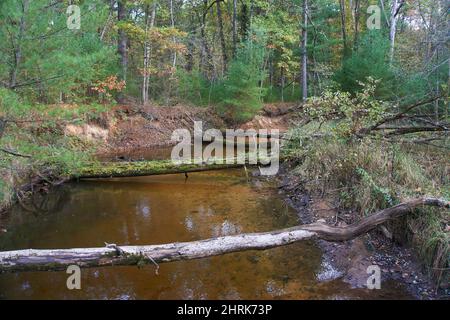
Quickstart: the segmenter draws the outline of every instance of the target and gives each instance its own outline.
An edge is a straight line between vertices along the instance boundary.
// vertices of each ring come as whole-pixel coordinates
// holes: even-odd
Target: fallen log
[[[129,177],[159,175],[181,173],[209,171],[216,170],[234,168],[239,168],[245,166],[253,166],[249,161],[248,155],[241,157],[214,159],[209,159],[200,163],[190,162],[192,163],[177,164],[170,160],[155,160],[141,161],[119,162],[106,162],[92,163],[84,167],[77,172],[72,174],[72,178],[79,179],[100,178]],[[270,158],[261,156],[257,160],[257,164],[269,162]]]
[[[193,163],[183,164],[176,164],[169,160],[156,160],[154,161],[119,162],[99,163],[94,163],[83,168],[73,174],[73,178],[83,179],[94,178],[128,177],[145,176],[181,173],[207,171],[242,167],[244,164],[206,163],[197,164]]]
[[[401,119],[411,111],[416,108],[433,102],[441,98],[443,96],[433,96],[433,97],[422,100],[408,106],[404,106],[400,109],[404,110],[396,114],[390,115],[382,119],[373,125],[367,128],[363,128],[359,130],[358,135],[362,136],[374,130],[375,130],[382,125],[397,120]]]
[[[61,249],[40,250],[32,249],[0,252],[0,272],[30,271],[45,271],[64,270],[67,266],[75,264],[81,267],[92,267],[122,265],[137,265],[196,259],[220,255],[228,253],[249,250],[263,250],[275,247],[287,245],[300,241],[316,238],[324,239],[330,241],[344,241],[352,239],[371,230],[377,226],[389,220],[397,218],[421,206],[434,206],[450,209],[450,201],[427,197],[408,201],[387,209],[382,210],[354,224],[344,227],[335,227],[320,223],[316,223],[268,232],[240,234],[189,242],[184,242],[154,245],[132,246],[118,246],[109,244],[105,247],[89,248]]]

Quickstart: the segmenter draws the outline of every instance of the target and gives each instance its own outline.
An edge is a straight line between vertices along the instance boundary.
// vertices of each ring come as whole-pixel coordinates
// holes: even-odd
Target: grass
[[[449,199],[449,170],[447,150],[423,145],[403,145],[371,140],[343,140],[327,134],[331,128],[313,123],[306,127],[294,129],[290,132],[291,139],[284,148],[284,155],[296,163],[295,174],[300,176],[306,190],[312,194],[334,198],[340,210],[356,210],[360,217],[365,216],[408,199],[426,195]],[[403,223],[395,223],[389,225],[398,236],[416,248],[426,269],[439,284],[448,283],[450,252],[450,234],[445,230],[450,223],[448,211],[436,209],[423,208],[406,217]]]
[[[1,109],[0,116],[10,119],[0,140],[0,146],[23,155],[27,155],[31,157],[19,157],[0,151],[0,212],[9,207],[17,197],[17,191],[22,186],[29,183],[31,179],[40,175],[45,176],[50,173],[54,176],[68,176],[76,171],[91,159],[95,149],[94,143],[64,133],[66,123],[80,124],[96,120],[108,107],[96,104],[88,105],[38,105],[30,106],[16,99],[8,93],[0,96],[0,105]],[[11,102],[9,109],[3,106],[5,96],[7,101]]]

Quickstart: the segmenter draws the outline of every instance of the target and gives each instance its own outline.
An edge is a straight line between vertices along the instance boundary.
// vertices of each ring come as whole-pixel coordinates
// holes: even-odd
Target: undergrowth
[[[426,195],[450,199],[448,155],[448,150],[420,145],[401,145],[366,139],[362,140],[343,139],[325,133],[333,130],[325,125],[319,126],[316,122],[290,131],[290,139],[284,149],[285,156],[297,164],[294,173],[300,176],[307,191],[313,194],[335,198],[339,208],[343,210],[356,210],[361,218],[377,211],[397,204],[407,199]],[[407,230],[395,230],[395,224],[391,226],[395,233],[406,233],[408,242],[416,247],[425,266],[438,283],[448,283],[449,278],[450,236],[448,229],[450,223],[448,211],[432,208],[421,208],[405,218]]]
[[[65,125],[70,124],[77,125],[97,120],[102,113],[107,110],[108,106],[99,104],[81,105],[31,105],[20,99],[14,92],[4,89],[0,89],[0,118],[6,125],[0,136],[0,147],[4,150],[0,151],[0,211],[8,207],[17,197],[19,188],[28,183],[35,177],[40,176],[44,177],[49,176],[61,177],[70,175],[90,160],[95,149],[93,143],[65,133]]]

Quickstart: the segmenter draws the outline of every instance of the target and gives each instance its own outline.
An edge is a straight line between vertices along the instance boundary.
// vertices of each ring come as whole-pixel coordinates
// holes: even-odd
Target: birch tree
[[[395,46],[395,41],[396,35],[397,25],[400,15],[400,11],[404,4],[405,4],[405,0],[392,0],[391,6],[390,27],[389,37],[390,43],[390,52],[389,56],[390,64],[394,63],[393,62]]]

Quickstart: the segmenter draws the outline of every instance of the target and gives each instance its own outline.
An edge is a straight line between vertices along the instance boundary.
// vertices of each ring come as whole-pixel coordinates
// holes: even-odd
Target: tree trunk
[[[233,57],[234,59],[236,55],[237,43],[237,0],[233,0],[233,7],[232,26],[232,32],[233,50]]]
[[[345,4],[345,0],[340,0],[341,25],[341,29],[343,45],[343,56],[346,57],[348,53],[348,46],[346,30],[346,21]]]
[[[303,9],[303,18],[301,46],[302,64],[302,74],[301,78],[302,84],[302,100],[306,102],[308,95],[307,72],[307,38],[308,34],[307,29],[308,20],[307,22],[308,16],[308,5],[307,0],[303,0],[302,11]]]
[[[203,70],[203,74],[205,78],[210,79],[209,75],[213,72],[212,55],[209,49],[208,43],[206,37],[206,18],[208,11],[208,0],[203,0],[203,11],[200,31],[202,44],[202,48],[200,52],[201,56],[200,57],[200,64]]]
[[[175,28],[174,11],[173,4],[173,0],[169,0],[170,10],[171,27],[174,28]],[[175,50],[173,53],[172,64],[173,68],[177,67],[176,66],[177,58],[177,53]],[[175,38],[174,36],[173,41],[175,44]]]
[[[91,267],[125,265],[133,265],[147,263],[159,263],[183,260],[189,260],[221,255],[228,253],[249,250],[263,250],[275,247],[288,245],[299,241],[318,238],[330,241],[344,241],[352,239],[371,230],[389,220],[397,218],[421,206],[433,206],[450,208],[450,203],[441,199],[431,198],[420,198],[405,202],[396,206],[378,212],[352,225],[345,227],[334,227],[320,223],[316,223],[268,232],[240,234],[207,239],[198,241],[153,245],[131,246],[118,246],[114,244],[107,244],[106,247],[66,249],[34,250],[34,249],[0,252],[0,271],[16,272],[21,271],[35,271],[64,270],[67,266],[76,264],[82,267]]]
[[[186,63],[185,67],[186,71],[190,72],[193,70],[194,62],[194,47],[195,49],[194,43],[196,36],[196,32],[197,28],[196,28],[193,15],[190,15],[189,22],[190,35],[188,39],[186,57]],[[190,4],[193,8],[194,4],[193,1],[191,0]]]
[[[384,4],[384,0],[379,0],[380,5],[381,9],[381,10],[383,13],[383,15],[385,19],[385,21],[387,28],[390,28],[390,22],[387,16]]]
[[[13,61],[14,59],[13,67],[10,73],[10,77],[9,88],[14,89],[17,83],[17,76],[21,61],[22,61],[22,40],[25,32],[26,24],[26,15],[28,11],[29,4],[29,0],[23,0],[21,3],[22,13],[19,24],[19,33],[14,48],[14,54]],[[13,39],[10,40],[14,43]]]
[[[149,45],[148,36],[149,14],[149,5],[146,5],[145,10],[145,35],[144,46],[143,67],[143,72],[142,93],[142,102],[145,106],[148,100],[148,83],[149,77],[148,73],[149,65]]]
[[[359,30],[360,11],[360,0],[355,0],[354,15],[355,26],[354,27],[354,32],[353,49],[356,50],[358,46]]]
[[[392,3],[391,7],[390,28],[389,38],[390,42],[390,49],[389,60],[392,65],[393,62],[395,45],[396,29],[400,10],[404,3],[404,0],[393,0]]]
[[[221,43],[222,53],[222,60],[223,66],[222,70],[223,74],[226,72],[227,66],[227,59],[226,46],[224,34],[223,29],[223,22],[221,6],[221,1],[217,1],[216,3],[217,9],[217,17],[218,21],[219,33]]]
[[[143,77],[142,92],[142,96],[143,104],[146,104],[148,102],[149,86],[150,76],[149,72],[150,64],[150,59],[151,47],[150,42],[148,38],[148,33],[149,29],[153,28],[154,26],[156,14],[157,3],[155,2],[152,7],[151,16],[149,20],[149,5],[146,6],[145,19],[145,33],[144,48]]]
[[[103,41],[105,35],[108,28],[110,24],[112,19],[113,19],[114,9],[115,1],[111,0],[110,1],[110,8],[108,17],[102,30],[100,34],[100,41]]]
[[[226,164],[224,159],[223,164],[205,163],[199,164],[191,163],[178,165],[169,160],[154,160],[152,161],[120,162],[103,163],[99,164],[86,165],[73,175],[73,178],[81,179],[90,178],[101,178],[124,177],[146,176],[168,174],[206,171],[222,169],[242,167],[244,164],[238,164],[237,161],[233,161],[233,164]]]
[[[128,47],[127,49],[128,38],[125,32],[122,28],[119,28],[118,33],[118,52],[120,57],[121,75],[121,79],[126,82],[127,78],[128,60]],[[126,6],[126,0],[118,0],[118,8],[117,6],[118,14],[118,22],[126,21],[128,16]]]

